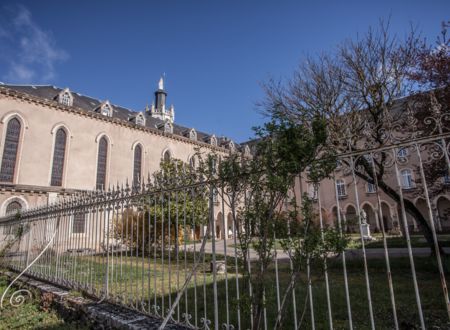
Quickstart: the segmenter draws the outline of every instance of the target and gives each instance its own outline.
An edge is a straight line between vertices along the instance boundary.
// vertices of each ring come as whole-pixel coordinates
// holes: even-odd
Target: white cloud
[[[9,69],[8,73],[5,75],[6,81],[19,82],[32,82],[35,76],[35,71],[31,69],[26,66],[19,63],[19,64],[12,62]]]
[[[67,52],[57,47],[50,32],[45,31],[34,22],[30,11],[22,5],[12,7],[4,8],[5,17],[0,17],[0,43],[2,43],[0,50],[0,62],[4,63],[5,71],[0,73],[2,78],[5,82],[16,83],[47,82],[53,80],[56,76],[56,72],[55,65],[59,62],[66,60],[68,56]]]

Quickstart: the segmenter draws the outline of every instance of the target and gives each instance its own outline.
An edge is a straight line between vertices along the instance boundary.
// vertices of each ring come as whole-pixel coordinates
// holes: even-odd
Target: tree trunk
[[[414,203],[407,199],[403,198],[404,207],[406,212],[414,218],[418,224],[420,229],[430,248],[432,254],[435,254],[433,235],[430,226],[425,218],[414,204]],[[390,197],[400,206],[400,195],[383,181],[379,181],[378,186]],[[438,245],[439,253],[443,256],[445,256],[445,253],[438,240]],[[402,218],[398,220],[403,224]],[[433,222],[433,219],[429,220]],[[402,216],[402,214],[399,215]],[[403,229],[406,230],[406,228]]]

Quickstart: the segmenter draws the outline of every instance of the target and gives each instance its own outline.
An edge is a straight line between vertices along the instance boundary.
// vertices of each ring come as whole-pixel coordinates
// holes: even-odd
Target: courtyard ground
[[[176,297],[177,289],[182,286],[193,265],[192,260],[188,260],[186,264],[180,261],[177,272],[175,256],[173,253],[170,265],[167,254],[164,260],[147,256],[123,257],[121,261],[119,255],[109,262],[115,266],[109,268],[109,283],[110,301],[114,301],[145,312],[153,312],[156,305],[161,316],[167,315],[167,310]],[[414,257],[415,266],[425,323],[428,328],[445,329],[450,328],[438,272],[435,260],[429,257]],[[175,311],[175,320],[186,312],[192,315],[191,324],[201,325],[201,320],[205,315],[211,320],[214,303],[213,296],[213,276],[209,269],[210,255],[207,256],[188,286],[187,294],[182,297],[179,307]],[[419,326],[419,320],[409,259],[404,257],[393,257],[390,262],[395,296],[396,309],[401,329],[413,329]],[[384,329],[393,328],[393,316],[386,271],[386,265],[383,259],[375,258],[368,260],[368,274],[376,328]],[[347,271],[353,323],[359,329],[370,329],[370,324],[366,280],[362,259],[357,258],[347,261]],[[237,281],[239,285],[241,302],[247,302],[249,289],[245,284],[240,273],[236,277],[233,259],[228,257],[227,275],[217,275],[217,285],[220,324],[226,322],[227,308],[226,295],[228,291],[228,306],[230,323],[237,325]],[[60,276],[86,284],[85,288],[96,288],[95,295],[100,296],[104,287],[106,258],[100,256],[92,257],[79,256],[75,259],[65,260],[64,271]],[[347,307],[344,288],[344,279],[341,259],[328,259],[328,272],[330,288],[333,323],[335,329],[348,329]],[[320,262],[312,265],[312,293],[316,329],[328,328],[328,315],[323,267]],[[306,271],[302,270],[299,283],[295,293],[298,321],[302,320],[302,328],[311,328],[311,313],[307,292],[307,284]],[[275,269],[272,267],[266,279],[266,308],[269,327],[275,321],[277,308],[276,293],[277,285]],[[289,262],[280,261],[278,279],[281,296],[289,281]],[[285,325],[286,330],[294,327],[292,314],[293,304],[290,297]],[[241,328],[249,327],[249,309],[241,306]],[[450,262],[446,260],[446,265],[450,268]]]

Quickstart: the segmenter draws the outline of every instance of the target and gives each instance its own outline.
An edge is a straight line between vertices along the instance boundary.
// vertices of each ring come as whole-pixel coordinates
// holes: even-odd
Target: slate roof
[[[0,87],[4,87],[10,89],[46,100],[57,102],[57,97],[64,89],[50,85],[13,85],[0,83]],[[72,91],[70,91],[73,97],[73,106],[84,110],[94,112],[104,101]],[[118,119],[128,122],[139,113],[130,109],[111,103],[113,113],[112,117]],[[145,115],[146,121],[145,126],[149,128],[160,130],[164,130],[164,121],[147,115]],[[186,137],[186,133],[193,129],[173,123],[173,134]],[[197,141],[201,142],[208,143],[212,135],[207,133],[196,130],[197,136]],[[229,144],[230,139],[223,137],[216,137],[218,147],[225,147]],[[239,148],[239,144],[235,143],[236,148]]]

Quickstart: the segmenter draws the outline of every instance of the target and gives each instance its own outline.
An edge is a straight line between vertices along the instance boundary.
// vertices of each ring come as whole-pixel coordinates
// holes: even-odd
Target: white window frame
[[[135,118],[135,122],[136,124],[141,126],[145,126],[145,118],[142,114],[138,114]]]
[[[189,138],[192,140],[196,141],[197,139],[197,131],[196,133],[195,129],[191,129],[189,133]]]
[[[68,106],[71,106],[72,105],[71,98],[68,92],[64,92],[61,97],[61,104]]]
[[[113,113],[113,108],[109,101],[104,101],[99,108],[99,113],[105,116],[112,117]]]
[[[343,179],[339,179],[337,180],[336,181],[336,188],[338,195],[338,197],[346,197],[347,195],[346,187],[345,185],[345,181]]]
[[[164,125],[164,132],[167,133],[173,133],[173,127],[171,123],[170,122],[166,122]]]
[[[213,146],[217,146],[217,139],[214,134],[213,136],[211,136],[210,140],[210,144]]]
[[[413,173],[411,169],[402,169],[400,172],[401,179],[402,189],[411,189],[415,187]]]
[[[73,104],[73,97],[69,89],[67,88],[60,92],[60,93],[58,96],[58,103],[59,103],[66,106],[72,106]]]
[[[366,186],[366,192],[369,193],[376,193],[377,189],[376,190],[376,185],[374,183],[370,183],[368,182]]]

